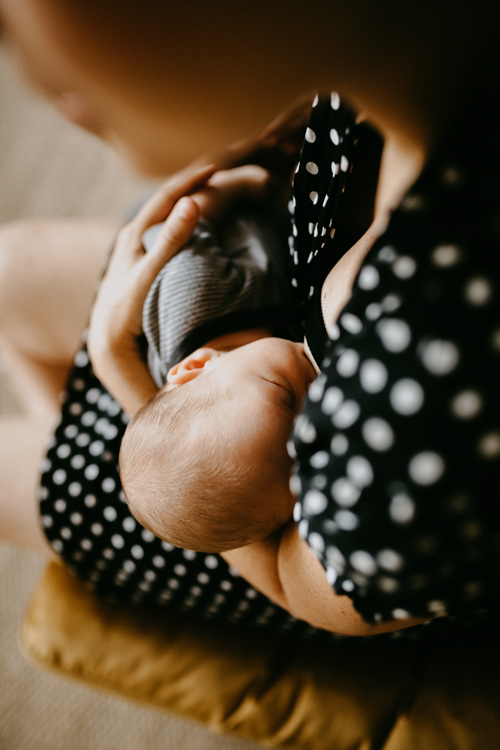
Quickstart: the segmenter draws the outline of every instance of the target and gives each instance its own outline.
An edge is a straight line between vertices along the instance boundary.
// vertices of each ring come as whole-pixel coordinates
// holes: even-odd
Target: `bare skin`
[[[13,382],[29,414],[42,418],[57,413],[57,399],[64,385],[72,359],[78,348],[80,336],[87,322],[96,284],[106,256],[112,247],[119,225],[117,221],[38,221],[13,223],[2,226],[0,237],[0,264],[2,279],[2,292],[0,304],[0,340],[3,350],[8,353],[14,377]]]
[[[63,387],[82,332],[87,323],[91,303],[104,259],[109,251],[118,227],[114,222],[37,222],[5,225],[0,231],[0,263],[2,270],[2,288],[0,311],[1,346],[9,356],[11,378],[24,409],[24,415],[0,419],[0,524],[3,540],[54,556],[41,530],[36,499],[42,449],[58,415],[58,396]]]

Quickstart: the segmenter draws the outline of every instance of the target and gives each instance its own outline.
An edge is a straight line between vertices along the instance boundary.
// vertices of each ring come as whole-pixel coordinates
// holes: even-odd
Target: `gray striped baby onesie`
[[[272,326],[273,312],[291,304],[290,288],[287,279],[287,238],[277,228],[281,223],[268,211],[247,208],[232,215],[217,234],[207,222],[199,221],[190,242],[162,268],[152,285],[143,307],[143,327],[148,345],[148,364],[152,375],[159,387],[165,384],[168,370],[185,356],[217,336],[265,324]],[[161,229],[161,223],[148,229],[143,236],[143,245],[147,251],[151,248]],[[269,320],[257,314],[264,309],[269,311]]]

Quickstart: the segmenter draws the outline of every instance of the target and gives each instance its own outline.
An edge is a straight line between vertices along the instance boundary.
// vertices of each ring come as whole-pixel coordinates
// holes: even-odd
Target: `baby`
[[[148,344],[148,365],[161,391],[135,416],[125,432],[120,455],[120,470],[124,491],[132,513],[147,529],[176,546],[207,552],[217,552],[242,546],[270,535],[290,518],[294,502],[289,486],[291,463],[285,448],[299,406],[315,373],[298,341],[302,336],[297,311],[293,305],[286,276],[287,238],[276,226],[281,227],[281,217],[262,202],[269,187],[269,175],[258,167],[245,167],[215,174],[207,188],[192,196],[199,206],[202,218],[190,243],[164,266],[148,293],[143,312],[143,324]],[[142,238],[146,249],[153,243],[160,227],[154,225]],[[224,219],[224,228],[219,227],[218,237],[207,220],[215,227]]]

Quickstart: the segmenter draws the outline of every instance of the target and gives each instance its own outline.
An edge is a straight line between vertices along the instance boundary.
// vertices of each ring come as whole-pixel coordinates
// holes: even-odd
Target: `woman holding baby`
[[[2,22],[27,75],[73,120],[102,136],[142,172],[162,174],[175,151],[186,164],[193,143],[219,167],[260,161],[283,180],[291,163],[283,146],[299,129],[305,135],[291,197],[291,284],[304,321],[306,348],[296,342],[281,359],[263,335],[243,346],[221,345],[187,363],[180,376],[206,383],[222,377],[226,394],[248,386],[256,416],[248,453],[277,461],[279,478],[269,495],[282,508],[271,533],[236,549],[206,548],[184,550],[157,536],[158,520],[149,518],[146,529],[130,514],[121,489],[117,458],[126,424],[157,392],[137,348],[143,300],[161,265],[187,243],[198,218],[196,193],[210,187],[211,168],[186,168],[149,202],[120,234],[93,308],[88,345],[77,354],[67,385],[62,418],[44,464],[40,503],[43,527],[29,502],[41,436],[54,410],[53,397],[64,386],[79,329],[84,329],[95,283],[117,228],[94,226],[84,239],[72,228],[45,227],[43,263],[69,278],[78,269],[79,293],[72,297],[64,327],[55,318],[54,287],[38,287],[37,298],[16,302],[17,324],[6,324],[11,297],[3,296],[2,331],[25,382],[36,382],[39,396],[24,460],[33,464],[21,479],[8,458],[2,468],[10,489],[2,501],[2,525],[9,539],[52,551],[100,594],[183,607],[204,615],[299,632],[303,622],[342,635],[370,635],[438,620],[468,622],[491,614],[498,589],[500,441],[497,391],[500,323],[498,313],[498,151],[492,100],[498,65],[491,51],[490,3],[466,19],[446,4],[412,10],[390,2],[374,10],[370,5],[273,3],[263,16],[250,7],[221,2],[216,9],[199,3],[191,14],[151,1],[137,35],[136,3],[67,3],[45,0],[0,1]],[[306,90],[329,92],[309,102],[310,118],[300,113],[223,153],[216,150],[255,129]],[[149,226],[166,218],[165,229],[151,252],[144,256],[141,236]],[[21,242],[8,228],[2,238],[5,254]],[[14,290],[7,263],[2,288]],[[242,439],[238,430],[231,430],[232,448]],[[45,333],[43,342],[34,330],[34,320]],[[273,428],[263,436],[258,426],[269,423]]]

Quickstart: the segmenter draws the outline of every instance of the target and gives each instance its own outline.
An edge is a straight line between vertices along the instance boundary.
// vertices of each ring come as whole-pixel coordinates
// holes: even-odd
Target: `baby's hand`
[[[263,202],[272,198],[275,193],[275,187],[269,172],[260,166],[252,165],[247,165],[215,173],[202,189],[190,196],[199,207],[202,218],[214,224],[219,223],[227,213],[231,209],[237,204],[243,202]]]

